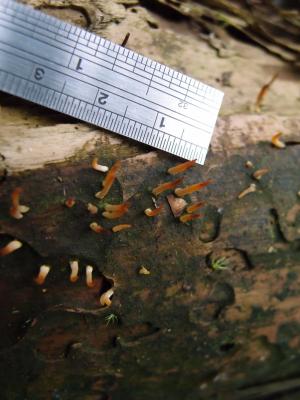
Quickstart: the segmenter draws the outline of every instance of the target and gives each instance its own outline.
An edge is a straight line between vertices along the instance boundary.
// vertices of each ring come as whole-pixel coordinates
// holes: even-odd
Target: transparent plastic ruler
[[[187,159],[195,159],[203,165],[223,97],[222,92],[163,65],[89,32],[29,7],[10,0],[0,0],[0,90],[69,115]]]

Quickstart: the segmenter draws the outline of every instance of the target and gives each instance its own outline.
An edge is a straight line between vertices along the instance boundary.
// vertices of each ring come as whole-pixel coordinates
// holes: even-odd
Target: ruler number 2
[[[106,100],[109,96],[109,95],[103,92],[100,92],[100,96],[99,96],[97,101],[98,101],[99,104],[104,105],[108,102]]]

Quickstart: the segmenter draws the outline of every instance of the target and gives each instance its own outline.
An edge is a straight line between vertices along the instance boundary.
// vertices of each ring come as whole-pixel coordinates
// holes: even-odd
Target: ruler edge
[[[0,3],[6,3],[15,4],[23,8],[29,8],[34,13],[42,15],[47,16],[47,18],[52,20],[58,23],[63,23],[67,26],[73,27],[80,30],[80,31],[86,33],[84,34],[89,34],[104,40],[115,46],[119,49],[121,48],[125,48],[138,56],[140,56],[148,61],[154,62],[159,65],[167,67],[171,71],[180,74],[184,77],[188,78],[193,81],[198,82],[210,88],[219,93],[220,99],[220,105],[221,107],[224,95],[223,91],[209,84],[203,82],[198,79],[192,77],[171,67],[160,62],[143,55],[134,50],[122,46],[117,43],[115,43],[109,39],[104,38],[98,34],[93,32],[74,24],[65,21],[54,16],[50,15],[45,12],[35,8],[29,4],[19,2],[21,1],[11,0],[0,0]],[[220,111],[220,106],[219,109]]]

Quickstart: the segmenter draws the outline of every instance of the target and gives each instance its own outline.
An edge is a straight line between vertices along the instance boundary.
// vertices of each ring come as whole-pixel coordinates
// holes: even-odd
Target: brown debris
[[[144,275],[149,275],[150,273],[150,272],[145,266],[141,266],[141,268],[139,270],[139,274]]]
[[[127,32],[121,44],[121,47],[126,47],[127,42],[128,42],[130,35],[129,31],[128,34]]]
[[[184,199],[180,198],[177,197],[172,194],[171,194],[167,196],[167,199],[172,212],[175,218],[179,217],[181,215],[187,204],[187,203]]]
[[[64,203],[64,205],[68,208],[72,208],[75,204],[76,203],[74,198],[71,197],[71,198],[66,199]]]

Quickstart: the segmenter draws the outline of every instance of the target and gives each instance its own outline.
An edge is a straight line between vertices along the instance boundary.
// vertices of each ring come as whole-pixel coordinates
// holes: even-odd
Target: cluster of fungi
[[[96,198],[101,200],[105,198],[109,192],[117,176],[117,172],[121,166],[121,162],[119,160],[114,163],[111,168],[98,164],[96,157],[92,162],[92,168],[101,173],[106,173],[102,183],[102,187],[100,191],[95,194]],[[173,181],[160,184],[152,190],[152,194],[157,198],[163,193],[170,190],[174,190],[176,196],[182,197],[208,185],[210,181],[201,182],[184,188],[176,188],[184,180],[180,178]],[[20,203],[20,198],[23,191],[22,187],[16,187],[11,194],[11,206],[8,212],[12,218],[19,220],[23,218],[24,214],[30,211],[30,208]],[[114,220],[124,216],[129,210],[129,203],[125,202],[121,204],[113,204],[105,203],[102,215],[105,219]],[[193,212],[202,207],[204,203],[199,202],[189,205],[186,209],[186,213],[179,218],[180,222],[185,223],[201,217]],[[0,249],[0,256],[5,256],[14,252],[22,247],[22,242],[15,239]],[[38,285],[43,285],[51,269],[51,265],[40,265],[38,275],[34,278],[34,282]],[[175,175],[184,172],[196,164],[196,160],[185,162],[169,169],[168,174]],[[75,259],[69,260],[70,272],[69,281],[74,284],[78,279],[79,269],[79,262]],[[102,306],[110,306],[114,291],[112,287],[105,292],[101,294],[99,301]],[[164,205],[158,205],[154,200],[155,208],[148,208],[144,211],[144,215],[151,218],[156,217],[161,213]],[[85,266],[86,285],[90,288],[94,287],[93,274],[94,267],[90,265]],[[109,231],[98,222],[94,221],[89,224],[89,229],[98,234],[102,234]],[[126,229],[132,228],[132,224],[123,223],[115,225],[111,228],[112,233],[116,233]],[[88,212],[95,217],[99,211],[97,206],[92,203],[88,203],[86,207]],[[76,206],[76,199],[71,197],[64,200],[64,207],[69,208]],[[139,273],[143,274],[148,274],[149,272],[144,266]]]
[[[189,204],[183,200],[180,207],[172,207],[172,203],[175,204],[173,199],[179,199],[196,191],[198,191],[210,184],[211,180],[200,182],[181,188],[177,187],[183,182],[183,178],[176,178],[175,180],[164,182],[152,189],[154,208],[148,208],[144,210],[144,215],[150,218],[154,218],[159,216],[163,209],[163,202],[159,205],[156,200],[164,193],[173,189],[174,194],[167,196],[172,212],[179,222],[184,224],[203,217],[195,211],[204,206],[204,202],[200,201]],[[121,162],[119,160],[114,163],[110,169],[106,166],[98,164],[96,157],[92,162],[92,168],[97,171],[106,174],[102,182],[102,187],[100,191],[95,194],[95,198],[103,200],[109,192],[117,176],[117,172],[121,166]],[[18,220],[22,219],[24,214],[31,210],[28,206],[20,204],[20,196],[22,192],[22,188],[18,187],[13,190],[11,197],[11,205],[9,212],[11,217]],[[128,201],[121,204],[111,204],[105,203],[102,215],[105,219],[114,220],[124,216],[130,209]],[[168,169],[167,173],[173,176],[183,173],[196,165],[196,160],[184,162]],[[5,246],[0,249],[0,256],[5,256],[21,248],[23,243],[16,239],[11,241]],[[50,265],[41,265],[37,276],[34,280],[36,284],[43,285],[51,269]],[[78,260],[70,260],[70,282],[75,283],[78,279],[79,265]],[[112,287],[100,296],[100,304],[103,306],[111,306],[111,298],[114,292]],[[90,288],[94,286],[93,277],[93,267],[87,264],[86,269],[86,285]],[[92,231],[98,234],[103,234],[109,230],[95,221],[88,226]],[[273,146],[279,149],[284,149],[285,143],[280,140],[281,133],[278,133],[273,136],[271,141]],[[269,172],[268,168],[262,168],[252,173],[252,178],[258,181]],[[115,225],[111,228],[112,233],[116,233],[126,229],[132,228],[132,224],[123,223]],[[249,194],[256,191],[256,187],[255,183],[251,183],[249,187],[244,190],[238,195],[238,200]],[[99,210],[97,206],[88,202],[86,209],[92,215],[97,215]],[[67,198],[63,204],[68,208],[73,208],[76,204],[76,199],[72,198]],[[143,266],[140,271],[142,275],[151,273]],[[246,161],[246,168],[253,168],[252,161]]]

